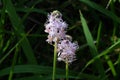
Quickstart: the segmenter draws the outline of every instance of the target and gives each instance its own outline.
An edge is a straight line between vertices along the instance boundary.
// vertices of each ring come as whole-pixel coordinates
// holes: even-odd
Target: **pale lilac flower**
[[[76,60],[76,55],[75,53],[78,48],[79,48],[77,42],[72,42],[72,37],[68,35],[66,35],[66,30],[68,26],[68,24],[62,20],[62,14],[58,11],[56,10],[54,11],[49,14],[48,15],[48,19],[44,26],[45,26],[45,32],[49,34],[48,37],[48,39],[46,41],[51,44],[53,43],[51,42],[57,42],[57,47],[58,59],[57,57],[58,61],[62,61],[70,63]]]
[[[57,11],[53,11],[52,13],[48,14],[48,19],[44,26],[45,26],[45,32],[49,34],[48,37],[48,39],[46,41],[49,43],[55,42],[57,40],[63,39],[64,38],[66,33],[66,28],[69,26],[66,24],[67,23],[62,20],[62,15],[59,11],[55,10]]]
[[[68,37],[65,39],[61,40],[58,44],[58,61],[62,61],[66,62],[66,60],[69,64],[70,63],[76,60],[76,56],[75,53],[78,48],[79,48],[77,42],[71,42],[71,41]]]

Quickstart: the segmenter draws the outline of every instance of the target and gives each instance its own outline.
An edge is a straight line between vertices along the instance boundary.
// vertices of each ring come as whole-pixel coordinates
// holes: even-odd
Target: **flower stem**
[[[66,63],[66,80],[69,80],[68,75],[69,77],[68,72],[69,74],[69,68],[68,67],[69,65],[67,60]]]
[[[56,65],[57,55],[57,40],[54,45],[54,53],[53,66],[53,73],[52,80],[55,80],[56,69]]]
[[[14,67],[16,63],[18,54],[18,47],[16,47],[16,49],[13,59],[12,64],[9,75],[8,80],[12,80],[14,71]]]

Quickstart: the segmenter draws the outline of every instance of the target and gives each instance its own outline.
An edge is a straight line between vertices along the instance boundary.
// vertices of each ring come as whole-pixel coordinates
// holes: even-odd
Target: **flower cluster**
[[[66,37],[58,43],[58,61],[62,61],[66,62],[67,61],[69,63],[74,62],[72,61],[76,60],[76,58],[75,53],[78,48],[78,46],[77,42],[72,43],[71,40],[71,36],[67,35],[66,36]]]
[[[46,41],[51,44],[54,42],[57,42],[57,47],[58,59],[57,57],[58,61],[62,61],[70,63],[74,61],[75,59],[76,61],[76,58],[75,53],[78,48],[78,46],[77,42],[72,42],[72,37],[68,35],[66,35],[66,30],[68,26],[67,23],[62,20],[62,14],[58,11],[56,10],[52,12],[53,13],[48,14],[48,19],[46,23],[45,24],[45,32],[49,34],[48,37],[48,39]]]
[[[58,39],[59,40],[63,39],[66,33],[66,29],[68,25],[62,20],[62,14],[58,11],[54,11],[50,14],[48,14],[48,19],[46,23],[45,24],[45,29],[46,27],[45,32],[49,34],[48,37],[48,39],[46,41],[51,44],[51,43],[56,41]]]

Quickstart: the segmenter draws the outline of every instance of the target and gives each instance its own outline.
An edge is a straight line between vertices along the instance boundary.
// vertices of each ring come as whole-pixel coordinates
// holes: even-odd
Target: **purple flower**
[[[67,37],[68,38],[64,37],[66,38],[62,40],[58,43],[58,61],[62,61],[66,62],[67,61],[69,63],[74,62],[72,61],[76,60],[76,56],[75,53],[78,48],[79,48],[77,42],[71,42],[71,39]]]
[[[48,14],[48,19],[44,26],[45,26],[45,32],[49,34],[48,37],[48,39],[46,41],[51,44],[51,43],[56,41],[57,40],[63,39],[64,38],[66,33],[66,29],[68,25],[66,24],[67,23],[62,20],[62,14],[58,11],[56,10],[52,12],[53,13]]]
[[[44,25],[45,27],[45,32],[49,34],[48,37],[48,39],[46,41],[51,44],[53,43],[51,42],[57,42],[57,47],[58,59],[57,57],[58,61],[62,61],[70,63],[74,61],[75,59],[76,61],[76,57],[75,53],[78,48],[79,48],[77,42],[72,42],[72,37],[68,35],[66,35],[66,30],[68,26],[68,24],[62,20],[62,14],[58,11],[56,10],[54,11],[49,14],[48,15],[48,19]]]

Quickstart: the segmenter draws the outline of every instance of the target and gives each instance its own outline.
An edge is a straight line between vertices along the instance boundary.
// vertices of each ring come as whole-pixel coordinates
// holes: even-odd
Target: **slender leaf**
[[[106,55],[104,56],[107,62],[107,63],[109,66],[114,77],[116,77],[117,74],[114,66],[112,61],[108,55]]]
[[[119,18],[112,12],[105,9],[101,6],[89,0],[79,0],[79,1],[84,3],[96,10],[102,13],[112,19],[118,23],[120,23],[120,18]]]
[[[30,13],[31,12],[34,12],[46,15],[48,13],[45,11],[40,9],[34,8],[30,9],[32,8],[16,8],[16,11],[21,12],[27,12],[31,9]]]
[[[94,43],[92,36],[88,27],[86,21],[83,16],[81,12],[80,11],[81,15],[80,13],[81,16],[80,17],[82,24],[83,30],[88,44],[91,52],[92,57],[94,57],[98,55],[98,52]],[[97,61],[95,61],[95,66],[99,73],[102,77],[105,77],[105,72],[103,66],[103,65],[100,59],[97,59]]]
[[[30,78],[31,78],[30,80],[32,80],[32,78],[33,77],[37,77],[37,79],[40,78],[38,79],[42,78],[41,79],[44,77],[45,79],[51,79],[52,67],[47,66],[33,65],[18,65],[14,66],[14,74],[25,73],[36,73],[38,74],[34,76],[23,78],[23,79],[23,80],[26,79],[26,80]],[[91,80],[92,79],[96,80],[100,80],[98,77],[94,76],[95,75],[81,73],[77,78],[80,79],[87,79]],[[65,71],[62,69],[57,68],[57,73],[56,78],[65,78],[65,74],[64,76]],[[10,67],[0,70],[0,77],[7,75],[8,75],[11,68]],[[77,73],[77,72],[70,71],[69,79],[70,78],[75,78]],[[49,76],[47,76],[45,77],[46,74],[47,75]],[[43,77],[42,75],[43,75],[44,75]],[[22,78],[20,79],[21,80]]]
[[[105,50],[98,55],[96,56],[92,59],[87,62],[86,67],[87,67],[99,58],[105,55],[106,55],[115,49],[115,48],[120,47],[120,40],[118,40],[118,41]]]
[[[102,22],[100,22],[98,28],[98,29],[97,33],[98,31],[97,36],[96,43],[97,41],[96,47],[100,46],[99,45],[100,38],[101,34]]]
[[[6,0],[6,4],[5,2],[6,6],[6,12],[8,13],[9,17],[14,29],[16,34],[18,34],[18,38],[21,39],[21,36],[26,36],[25,35],[24,29],[23,31],[24,26],[21,24],[21,20],[20,19],[16,13],[15,9],[11,1],[12,0]],[[30,44],[27,38],[25,37],[24,37],[23,42],[22,40],[21,45],[25,54],[27,58],[29,63],[34,64],[38,63],[37,62],[34,55]],[[22,34],[24,35],[21,35]]]

